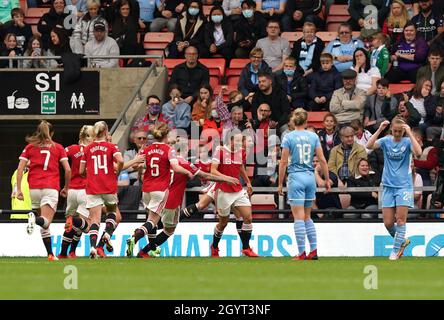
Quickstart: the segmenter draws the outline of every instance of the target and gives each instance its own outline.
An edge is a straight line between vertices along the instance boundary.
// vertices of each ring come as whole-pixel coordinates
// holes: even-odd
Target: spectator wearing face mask
[[[234,40],[236,45],[235,56],[238,58],[248,58],[252,49],[255,47],[258,40],[267,36],[266,27],[267,22],[260,12],[256,11],[256,3],[252,0],[244,0],[242,3],[242,15],[234,27],[234,29],[236,36]]]
[[[216,55],[220,55],[229,61],[233,55],[233,27],[231,22],[225,15],[223,8],[219,6],[215,6],[210,10],[209,22],[205,26],[205,32],[204,39],[206,48],[209,53],[209,57],[213,57]]]
[[[132,131],[134,132],[137,130],[142,130],[146,132],[150,132],[153,127],[158,124],[163,123],[169,123],[163,116],[161,112],[161,101],[159,97],[155,95],[151,95],[147,97],[146,108],[146,114],[142,117],[138,118],[134,123],[132,127]],[[148,136],[149,140],[153,140],[153,137]]]

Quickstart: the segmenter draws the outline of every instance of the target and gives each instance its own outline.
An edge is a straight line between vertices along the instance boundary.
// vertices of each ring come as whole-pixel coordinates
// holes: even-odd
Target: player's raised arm
[[[288,164],[289,150],[288,148],[283,148],[282,151],[281,158],[279,164],[279,170],[278,189],[278,193],[283,196],[284,194],[282,190],[283,188],[283,184],[285,177]]]
[[[390,122],[386,120],[382,122],[377,130],[371,137],[367,143],[366,146],[367,149],[371,150],[379,148],[379,146],[376,142],[379,136],[386,128],[390,123]]]

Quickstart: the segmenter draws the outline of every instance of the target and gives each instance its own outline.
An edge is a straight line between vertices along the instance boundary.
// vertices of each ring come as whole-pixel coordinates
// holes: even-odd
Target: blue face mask
[[[254,13],[253,10],[249,9],[245,9],[247,10],[243,10],[242,13],[245,18],[247,18],[247,19],[252,17]]]
[[[283,72],[284,72],[286,76],[291,77],[293,77],[295,72],[295,70],[290,70],[292,69],[288,70],[284,69]]]
[[[221,23],[223,19],[223,16],[221,15],[213,15],[212,17],[211,15],[211,19],[214,23],[218,24],[216,23]]]
[[[191,16],[195,16],[199,14],[199,8],[194,8],[190,7],[189,9],[188,7],[188,12]]]

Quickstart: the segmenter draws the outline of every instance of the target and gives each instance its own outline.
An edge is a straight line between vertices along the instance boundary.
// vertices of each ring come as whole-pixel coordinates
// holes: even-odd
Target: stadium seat
[[[227,85],[231,87],[235,87],[237,88],[240,76],[238,75],[227,75]],[[230,71],[229,69],[228,71]]]
[[[225,66],[226,62],[225,59],[221,58],[213,58],[211,59],[199,59],[199,62],[206,66],[209,70],[210,76],[210,83],[213,88],[213,89],[222,82],[222,77],[224,76],[225,72]]]
[[[28,8],[27,12],[26,10],[26,15],[24,19],[24,21],[26,24],[33,25],[37,25],[40,20],[40,19],[45,13],[49,12],[49,8]]]
[[[392,95],[410,91],[415,85],[416,84],[408,83],[400,83],[396,84],[389,84],[389,90]]]
[[[147,50],[155,49],[159,50],[159,49],[163,50],[167,47],[169,43],[173,41],[174,35],[174,33],[170,32],[149,32],[145,34],[144,41],[144,48]]]
[[[327,31],[337,31],[340,24],[344,22],[347,22],[350,18],[350,16],[346,15],[348,16],[330,16],[328,17],[326,22],[327,26]]]
[[[323,120],[325,116],[328,112],[326,111],[319,111],[315,112],[311,111],[312,112],[308,112],[308,125],[312,125],[313,126],[317,129],[323,128]]]
[[[274,199],[274,195],[272,194],[253,194],[251,198],[252,210],[274,210],[278,207],[277,206]],[[273,218],[273,214],[271,212],[270,214],[266,213],[267,214],[261,213],[262,214],[257,213],[259,214],[253,214],[253,219],[269,219]]]
[[[317,34],[316,34],[326,45],[337,37],[337,32],[319,31],[321,32],[317,32]]]
[[[226,73],[227,85],[233,87],[237,87],[240,75],[242,70],[250,61],[249,59],[232,59],[229,67],[226,71]]]
[[[243,69],[250,61],[250,59],[242,59],[234,58],[236,59],[232,59],[229,66],[229,69]]]
[[[349,16],[348,7],[348,5],[344,4],[333,4],[330,8],[328,15],[331,16]]]
[[[283,32],[281,35],[281,37],[286,39],[290,42],[290,46],[292,49],[294,42],[295,42],[302,37],[302,32],[298,31],[294,32]]]
[[[252,119],[252,112],[246,111],[244,113],[248,120]]]
[[[163,62],[164,62],[164,66],[168,68],[168,75],[171,76],[172,71],[176,65],[180,64],[181,63],[185,62],[185,59],[164,59]]]

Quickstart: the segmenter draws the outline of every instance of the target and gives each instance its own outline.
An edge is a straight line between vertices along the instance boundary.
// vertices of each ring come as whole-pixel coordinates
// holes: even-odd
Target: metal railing
[[[159,55],[95,55],[93,56],[89,55],[85,55],[81,57],[86,60],[89,67],[91,64],[91,60],[100,59],[156,59],[160,60],[160,65],[163,65],[163,56]],[[31,56],[15,56],[11,57],[7,56],[0,56],[0,60],[9,60],[9,68],[13,68],[13,61],[36,60],[60,60],[63,56],[39,56],[35,57]]]
[[[136,96],[138,100],[142,100],[142,95],[141,90],[146,81],[153,72],[155,77],[159,74],[157,72],[156,65],[152,64],[148,69],[145,74],[143,78],[133,92],[125,106],[114,123],[110,130],[110,134],[112,135],[116,130],[122,121],[125,125],[128,123],[126,116],[126,114],[136,98]]]

